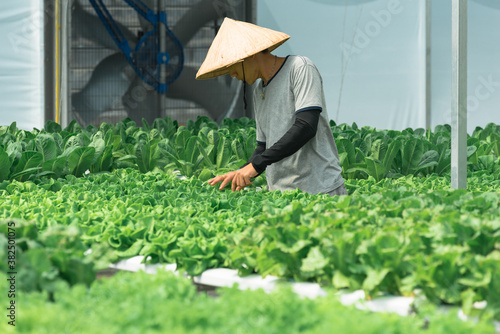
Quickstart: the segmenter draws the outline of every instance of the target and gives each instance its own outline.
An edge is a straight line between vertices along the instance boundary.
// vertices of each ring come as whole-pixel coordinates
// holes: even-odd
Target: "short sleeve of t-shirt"
[[[262,143],[266,143],[266,138],[262,130],[258,124],[257,123],[256,130],[256,141]]]
[[[296,66],[292,74],[293,92],[295,99],[295,113],[296,113],[310,109],[318,109],[323,110],[322,85],[322,80],[318,70],[307,58],[301,57],[304,63],[299,66]]]

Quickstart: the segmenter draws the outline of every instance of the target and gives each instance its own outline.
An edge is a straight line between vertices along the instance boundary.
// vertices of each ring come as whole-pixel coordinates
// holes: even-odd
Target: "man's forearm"
[[[321,111],[318,109],[313,109],[311,110],[303,111],[296,115],[296,120],[290,129],[273,145],[269,148],[266,149],[264,144],[264,149],[262,152],[262,146],[259,150],[257,155],[257,150],[256,150],[249,161],[251,162],[255,169],[259,174],[265,170],[267,166],[279,161],[295,153],[307,143],[311,139],[316,135],[319,118]]]

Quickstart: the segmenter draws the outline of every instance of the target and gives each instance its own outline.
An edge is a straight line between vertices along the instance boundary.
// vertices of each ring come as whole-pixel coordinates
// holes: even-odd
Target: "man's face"
[[[254,57],[250,57],[241,62],[232,65],[229,69],[229,73],[233,79],[235,78],[241,81],[245,80],[248,84],[252,85],[258,78],[258,68],[253,58]],[[244,68],[244,77],[243,74],[243,66]]]

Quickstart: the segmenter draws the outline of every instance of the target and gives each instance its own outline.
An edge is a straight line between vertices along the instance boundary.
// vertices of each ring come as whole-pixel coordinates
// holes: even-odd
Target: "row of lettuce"
[[[128,118],[114,125],[103,123],[98,127],[90,126],[83,128],[74,121],[64,128],[52,121],[47,122],[43,129],[30,131],[18,129],[15,123],[0,128],[0,181],[11,179],[23,181],[42,176],[57,178],[67,175],[81,176],[88,171],[94,173],[114,170],[120,168],[134,168],[144,172],[151,171],[157,168],[163,170],[177,170],[186,177],[195,176],[205,180],[218,173],[239,167],[250,157],[256,145],[255,121],[247,118],[225,119],[220,125],[206,117],[199,116],[195,121],[191,120],[184,125],[180,125],[169,117],[156,119],[151,125],[144,121],[140,126]],[[386,177],[395,178],[408,175],[444,175],[450,171],[451,159],[451,127],[447,125],[436,126],[434,131],[419,129],[406,129],[402,131],[380,130],[366,126],[359,129],[355,123],[337,125],[331,120],[331,128],[337,144],[344,179],[365,179],[371,176],[378,181]],[[468,138],[467,151],[469,171],[486,170],[492,172],[500,168],[500,125],[491,123],[483,128],[478,127]],[[256,181],[262,184],[263,177]]]
[[[350,196],[333,198],[294,191],[284,193],[261,190],[265,184],[265,173],[245,192],[220,191],[204,183],[209,177],[238,167],[250,157],[256,145],[255,122],[247,118],[223,121],[221,126],[203,116],[182,126],[168,117],[138,126],[128,118],[114,125],[104,123],[100,126],[83,128],[74,122],[64,129],[49,121],[42,130],[27,131],[18,129],[15,123],[0,128],[0,256],[8,259],[9,227],[15,225],[17,288],[29,293],[21,297],[29,307],[22,306],[26,321],[18,328],[27,333],[51,327],[57,314],[75,321],[58,321],[66,332],[79,333],[88,320],[73,317],[109,295],[109,302],[121,305],[125,291],[134,301],[116,309],[115,322],[100,318],[106,308],[91,312],[96,328],[106,327],[109,332],[126,332],[140,326],[139,332],[173,327],[180,333],[210,332],[213,319],[226,323],[222,331],[234,332],[240,320],[227,324],[227,310],[235,305],[254,305],[257,313],[259,296],[236,291],[228,292],[218,301],[197,297],[177,279],[161,277],[180,289],[180,294],[169,292],[153,278],[116,278],[116,283],[95,281],[97,271],[121,259],[143,254],[150,263],[173,263],[190,275],[198,275],[208,268],[233,268],[244,274],[275,275],[284,279],[315,282],[337,291],[363,289],[371,299],[386,294],[422,297],[433,305],[450,305],[485,320],[500,318],[500,126],[493,124],[475,130],[468,138],[468,190],[451,190],[449,184],[451,129],[445,125],[428,132],[423,129],[384,130],[330,122]],[[270,312],[255,314],[261,323],[247,331],[264,328],[288,328],[287,332],[329,332],[331,325],[308,313],[302,321],[286,320],[304,310],[315,309],[319,315],[333,317],[330,312],[344,314],[329,300],[300,302],[272,304],[278,314]],[[161,320],[128,285],[157,285],[162,297],[156,304],[168,311],[185,307],[220,309],[209,321],[202,312],[177,312],[178,316]],[[425,308],[418,305],[416,319],[404,320],[382,316],[370,321],[391,332],[411,332],[444,333],[452,330],[425,325]],[[442,323],[458,332],[470,332],[470,325],[439,317]],[[41,326],[35,316],[48,307],[50,311]],[[475,332],[492,333],[492,328],[482,323],[474,328]],[[123,324],[123,312],[138,314],[130,323]],[[359,315],[343,316],[344,324],[351,326]],[[0,264],[0,272],[8,273],[8,261]],[[151,321],[143,322],[148,311],[155,314]],[[293,298],[289,292],[281,292],[280,298]],[[475,309],[476,302],[486,303],[484,309]],[[181,181],[172,170],[189,178]],[[360,323],[359,331],[371,332]],[[81,288],[81,284],[91,287],[88,292]],[[133,304],[143,305],[139,311]]]
[[[220,290],[218,298],[209,297],[205,294],[199,294],[189,280],[161,270],[155,276],[143,273],[120,273],[108,279],[96,281],[89,289],[81,285],[70,288],[60,281],[55,288],[59,297],[54,303],[48,303],[43,293],[19,294],[18,301],[22,312],[14,328],[5,321],[0,322],[0,332],[5,333],[67,333],[76,334],[99,333],[116,334],[141,333],[204,334],[263,333],[314,334],[327,333],[400,334],[440,334],[444,333],[465,334],[491,334],[496,332],[491,324],[485,321],[477,323],[460,321],[454,313],[445,314],[437,311],[431,306],[425,307],[421,314],[408,317],[401,317],[395,314],[376,314],[341,305],[333,294],[312,300],[301,298],[290,289],[280,288],[270,293],[259,291],[241,291],[235,288]],[[0,273],[0,288],[3,292],[8,289],[6,276]]]
[[[330,197],[323,195],[311,195],[297,190],[282,193],[251,189],[242,192],[220,191],[193,177],[183,181],[171,173],[155,172],[140,173],[137,169],[128,168],[77,178],[70,175],[63,179],[41,178],[25,182],[5,181],[0,184],[0,226],[0,253],[7,251],[9,223],[16,225],[18,288],[27,291],[46,291],[51,299],[57,300],[57,283],[62,280],[72,285],[79,283],[91,285],[95,278],[95,272],[122,258],[143,255],[152,263],[174,263],[190,275],[200,275],[205,269],[225,267],[239,270],[241,274],[255,273],[302,281],[317,282],[326,287],[350,290],[362,289],[372,298],[387,294],[423,297],[436,305],[446,304],[460,307],[467,314],[500,320],[500,187],[500,172],[477,171],[469,173],[468,190],[449,190],[450,178],[434,175],[423,178],[412,176],[377,181],[373,178],[346,181],[350,196]],[[473,306],[477,302],[486,302],[486,309],[476,311]],[[9,271],[5,263],[0,263],[1,272]]]

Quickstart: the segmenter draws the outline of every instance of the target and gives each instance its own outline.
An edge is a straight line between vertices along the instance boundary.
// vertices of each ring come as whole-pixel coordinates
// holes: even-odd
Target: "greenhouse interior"
[[[2,45],[0,56],[0,196],[0,291],[3,310],[0,333],[261,333],[404,333],[439,334],[500,333],[500,0],[19,0],[1,2],[0,19]]]

